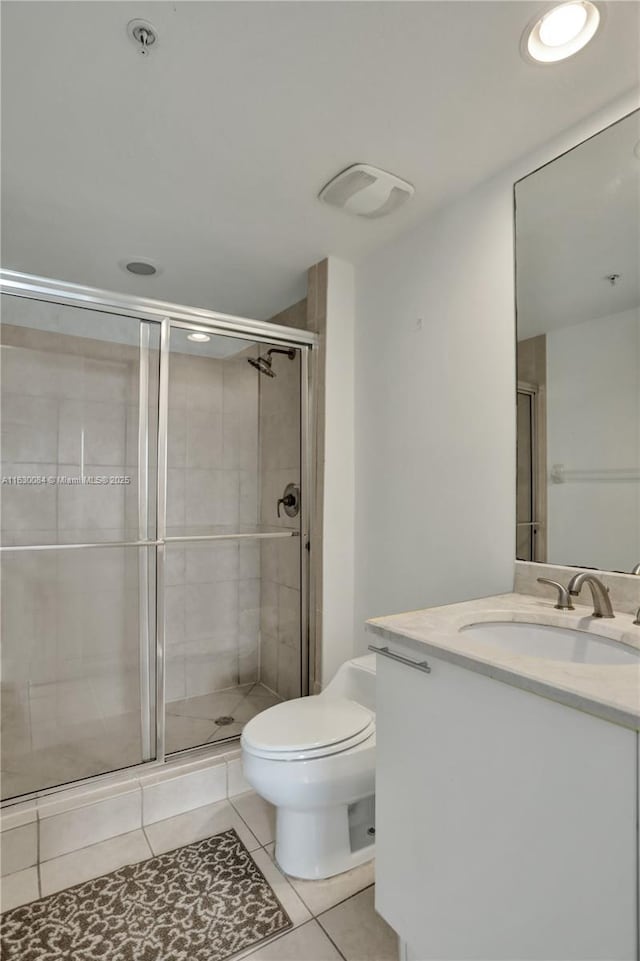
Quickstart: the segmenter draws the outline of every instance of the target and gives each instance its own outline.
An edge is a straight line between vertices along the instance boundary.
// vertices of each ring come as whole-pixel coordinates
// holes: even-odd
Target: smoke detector
[[[319,193],[318,199],[330,205],[342,208],[355,215],[371,219],[387,215],[395,210],[414,194],[414,188],[411,184],[388,172],[367,164],[355,164],[345,169],[325,185]]]

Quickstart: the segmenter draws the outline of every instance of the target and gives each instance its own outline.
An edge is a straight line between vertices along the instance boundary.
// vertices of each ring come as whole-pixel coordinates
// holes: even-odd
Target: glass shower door
[[[155,478],[160,325],[123,316],[2,294],[2,374],[2,799],[24,795],[155,758]]]
[[[238,736],[247,720],[269,706],[303,693],[303,641],[301,551],[303,527],[301,457],[301,350],[287,345],[264,343],[176,324],[171,327],[168,369],[166,505],[166,544],[163,554],[165,678],[165,751],[169,753]]]

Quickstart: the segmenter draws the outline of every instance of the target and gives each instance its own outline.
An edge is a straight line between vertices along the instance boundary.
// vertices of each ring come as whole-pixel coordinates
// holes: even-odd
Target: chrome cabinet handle
[[[426,673],[431,673],[431,668],[426,660],[420,661],[414,661],[409,658],[403,656],[392,651],[387,647],[377,647],[373,645],[368,645],[368,649],[376,654],[382,655],[405,665],[419,670]]]

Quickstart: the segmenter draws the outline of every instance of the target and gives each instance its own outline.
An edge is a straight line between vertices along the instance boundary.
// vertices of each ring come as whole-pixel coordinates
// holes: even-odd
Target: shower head
[[[272,369],[271,358],[259,357],[257,358],[248,358],[248,363],[261,373],[273,378],[276,376],[274,371]]]
[[[267,351],[266,355],[255,358],[248,358],[248,363],[261,373],[274,378],[276,375],[272,368],[272,355],[275,353],[284,354],[288,356],[290,360],[294,360],[296,352],[294,348],[283,349],[273,348]]]

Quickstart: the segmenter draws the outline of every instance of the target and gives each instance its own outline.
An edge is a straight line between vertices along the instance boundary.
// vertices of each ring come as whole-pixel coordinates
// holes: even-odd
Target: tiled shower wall
[[[169,534],[201,534],[228,531],[238,532],[258,522],[258,374],[246,361],[257,353],[254,347],[224,360],[172,352],[170,359],[169,397],[167,522]],[[258,680],[259,651],[260,555],[256,541],[227,541],[215,543],[167,546],[166,592],[167,697],[170,701],[204,694]]]

